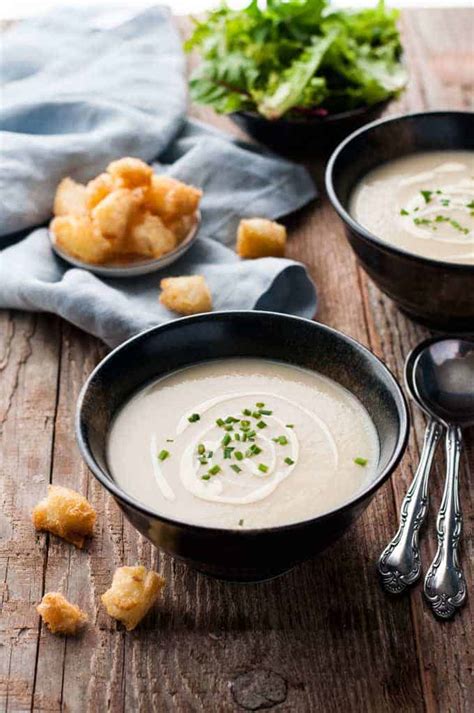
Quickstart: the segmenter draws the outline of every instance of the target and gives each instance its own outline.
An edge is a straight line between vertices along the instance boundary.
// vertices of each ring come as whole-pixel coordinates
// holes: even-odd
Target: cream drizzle
[[[203,443],[207,451],[217,451],[221,446],[221,440],[208,440],[209,432],[215,428],[214,424],[199,432],[196,438],[186,448],[181,459],[179,474],[182,484],[190,493],[204,500],[229,504],[242,505],[260,501],[272,494],[280,483],[290,475],[296,465],[299,455],[299,444],[294,430],[286,426],[282,420],[273,415],[263,417],[268,421],[274,421],[285,434],[289,442],[292,464],[282,465],[277,471],[277,456],[275,443],[263,433],[257,433],[257,439],[266,443],[271,448],[271,459],[267,473],[262,473],[258,468],[258,460],[247,458],[238,462],[239,467],[253,476],[264,481],[263,485],[242,496],[231,496],[223,494],[224,484],[222,475],[212,477],[210,481],[203,481],[199,474],[199,462],[196,455],[197,444]],[[329,444],[336,468],[339,458],[337,446],[330,430],[325,422],[315,414],[294,401],[273,393],[257,391],[234,394],[227,394],[207,400],[182,416],[177,425],[176,436],[180,435],[195,422],[191,423],[188,418],[194,413],[204,414],[213,407],[221,403],[238,398],[257,397],[277,398],[302,411],[319,427]],[[156,438],[151,447],[155,477],[162,492],[169,500],[170,487],[163,478],[160,467],[156,460]],[[233,488],[245,487],[235,478],[232,483]],[[167,487],[163,489],[163,480]]]
[[[157,458],[158,454],[156,434],[152,434],[150,442],[150,452],[154,477],[157,484],[163,496],[167,499],[171,501],[175,500],[176,497],[174,492],[166,480],[164,476]]]

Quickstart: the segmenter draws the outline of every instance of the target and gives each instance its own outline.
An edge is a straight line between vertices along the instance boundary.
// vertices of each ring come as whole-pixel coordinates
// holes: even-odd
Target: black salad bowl
[[[358,259],[373,281],[412,319],[436,330],[462,332],[474,332],[474,264],[457,264],[435,260],[416,255],[384,242],[355,221],[349,213],[349,204],[352,192],[359,181],[368,171],[383,163],[405,155],[433,150],[474,150],[474,113],[458,111],[437,111],[398,116],[374,122],[353,133],[338,146],[330,158],[326,172],[326,187],[330,201],[344,223],[347,237]]]
[[[348,135],[361,126],[378,118],[384,110],[389,102],[385,101],[371,106],[365,106],[347,111],[324,116],[312,115],[290,118],[283,118],[272,120],[266,118],[257,112],[243,111],[233,113],[229,116],[240,128],[259,142],[281,153],[325,153]]]
[[[406,447],[408,424],[406,403],[398,383],[381,361],[356,341],[329,327],[304,319],[268,312],[245,311],[210,313],[179,319],[139,334],[116,349],[101,362],[87,380],[78,402],[76,428],[79,447],[83,457],[96,478],[113,496],[135,528],[156,546],[201,571],[219,578],[237,581],[258,581],[281,574],[300,562],[312,557],[339,538],[365,509],[376,492],[395,469]],[[380,458],[374,478],[359,494],[333,511],[300,523],[264,529],[223,529],[193,525],[163,516],[127,494],[113,479],[107,463],[106,447],[109,430],[115,414],[135,392],[150,382],[174,371],[201,362],[232,357],[252,357],[276,360],[314,370],[335,380],[354,393],[366,408],[375,425],[380,443]]]

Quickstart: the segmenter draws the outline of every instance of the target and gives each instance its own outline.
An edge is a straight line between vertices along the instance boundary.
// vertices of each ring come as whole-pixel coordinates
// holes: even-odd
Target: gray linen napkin
[[[103,170],[109,161],[128,154],[155,162],[155,168],[203,188],[202,221],[197,242],[182,259],[158,273],[133,279],[102,279],[87,271],[69,267],[52,253],[44,227],[0,251],[0,307],[54,312],[113,346],[139,331],[177,316],[157,302],[159,280],[167,275],[204,274],[211,288],[215,309],[266,309],[312,317],[316,308],[315,289],[303,266],[290,260],[269,258],[242,262],[231,248],[239,218],[256,215],[276,219],[299,208],[317,195],[311,179],[303,168],[185,119],[184,63],[178,38],[166,9],[157,7],[141,13],[124,22],[110,26],[94,10],[64,10],[19,24],[5,33],[2,76],[5,82],[1,110],[2,150],[0,161],[0,245],[12,243],[12,235],[44,223],[50,218],[55,186],[65,174],[84,182]]]

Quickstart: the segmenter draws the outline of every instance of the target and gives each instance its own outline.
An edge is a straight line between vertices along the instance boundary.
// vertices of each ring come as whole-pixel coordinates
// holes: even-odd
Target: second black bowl
[[[359,261],[372,279],[407,315],[431,328],[447,331],[474,331],[474,265],[446,262],[420,256],[385,242],[358,223],[348,211],[352,193],[359,180],[375,167],[387,161],[417,152],[448,150],[474,150],[474,112],[438,111],[399,116],[377,121],[355,132],[337,147],[328,164],[326,174],[326,187],[330,201],[344,223],[347,237]]]

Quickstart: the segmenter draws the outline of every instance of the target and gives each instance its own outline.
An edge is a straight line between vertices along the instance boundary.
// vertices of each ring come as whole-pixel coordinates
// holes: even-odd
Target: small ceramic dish
[[[200,212],[196,212],[196,222],[185,238],[179,244],[176,249],[160,258],[148,260],[138,260],[128,263],[115,262],[104,264],[93,264],[84,262],[70,255],[57,246],[52,232],[48,231],[52,249],[58,257],[75,267],[87,270],[102,277],[115,278],[122,278],[133,277],[148,274],[159,270],[172,264],[186,253],[197,239],[201,218]]]

